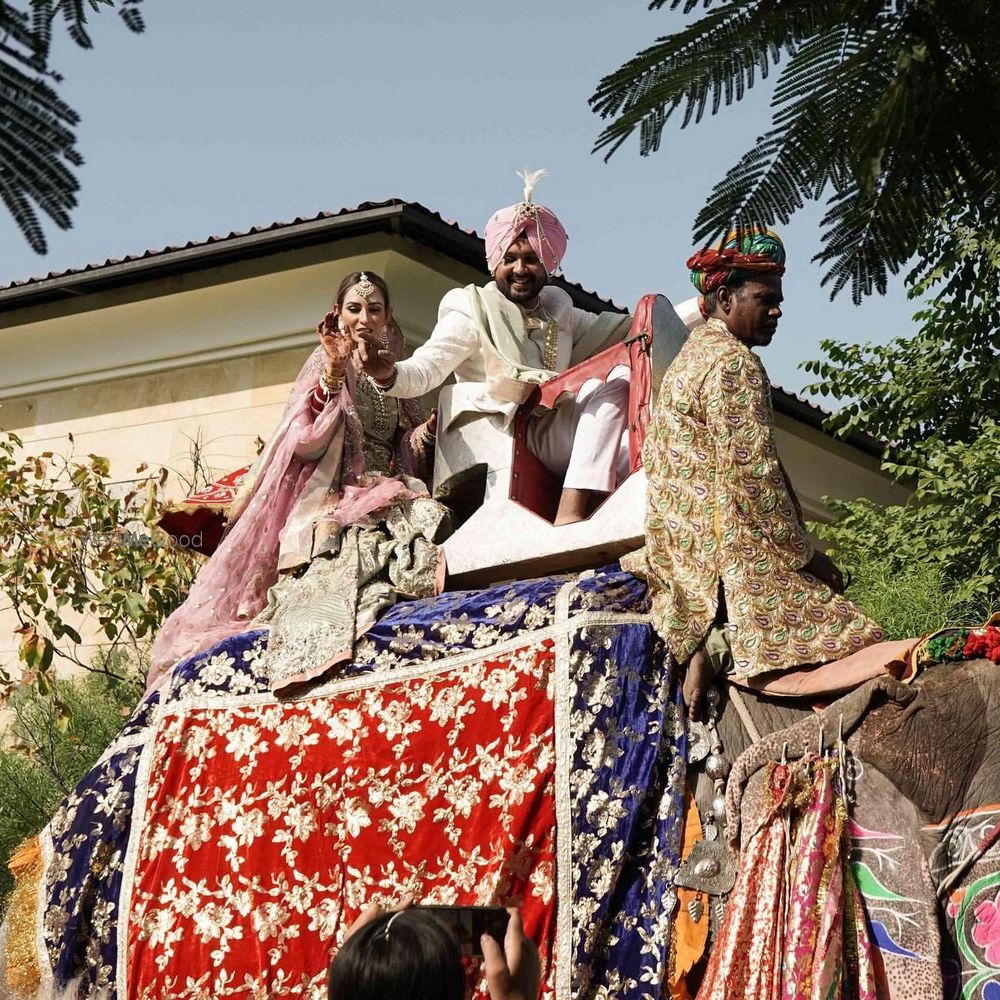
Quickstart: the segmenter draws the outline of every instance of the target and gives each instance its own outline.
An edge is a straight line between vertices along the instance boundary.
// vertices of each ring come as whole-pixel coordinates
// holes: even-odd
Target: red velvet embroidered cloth
[[[128,911],[127,996],[163,1000],[204,998],[325,997],[327,966],[345,930],[368,902],[390,902],[411,891],[426,903],[522,903],[527,933],[540,945],[546,992],[550,992],[554,928],[554,729],[551,693],[552,641],[545,640],[494,659],[470,657],[464,666],[409,668],[396,680],[360,678],[338,682],[338,693],[285,704],[258,694],[168,707],[159,721],[145,777],[145,806]]]

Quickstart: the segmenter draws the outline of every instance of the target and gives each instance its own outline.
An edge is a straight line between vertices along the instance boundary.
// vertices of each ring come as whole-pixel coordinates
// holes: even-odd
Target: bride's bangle
[[[436,433],[432,433],[425,422],[417,428],[413,436],[413,441],[417,448],[424,450],[433,449],[436,445]]]
[[[321,384],[325,391],[331,396],[335,395],[340,392],[344,380],[343,376],[333,376],[328,371],[324,370],[320,377]]]

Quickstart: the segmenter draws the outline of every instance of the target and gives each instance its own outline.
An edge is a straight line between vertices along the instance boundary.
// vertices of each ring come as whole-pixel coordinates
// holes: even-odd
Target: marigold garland
[[[926,645],[926,654],[932,663],[942,663],[960,660],[985,658],[1000,665],[1000,627],[991,624],[978,629],[956,628],[945,631],[928,639]]]

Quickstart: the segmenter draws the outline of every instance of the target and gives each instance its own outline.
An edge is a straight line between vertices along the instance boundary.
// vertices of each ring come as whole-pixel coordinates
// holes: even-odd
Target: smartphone
[[[487,934],[494,938],[502,947],[510,915],[504,907],[492,906],[453,906],[426,904],[412,907],[413,909],[427,911],[451,930],[457,941],[461,955],[482,957],[481,936]]]

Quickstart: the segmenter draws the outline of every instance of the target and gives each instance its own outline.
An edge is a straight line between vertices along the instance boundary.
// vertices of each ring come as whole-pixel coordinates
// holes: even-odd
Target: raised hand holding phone
[[[525,936],[520,910],[512,907],[507,909],[510,915],[502,948],[494,938],[487,934],[482,935],[481,944],[484,960],[483,965],[491,1000],[537,1000],[540,977],[540,964],[537,949],[533,941]]]

